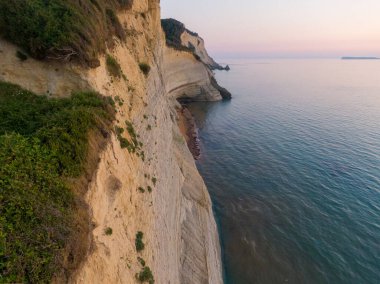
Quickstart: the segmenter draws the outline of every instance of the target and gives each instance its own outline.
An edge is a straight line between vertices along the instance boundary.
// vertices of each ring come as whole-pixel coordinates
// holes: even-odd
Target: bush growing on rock
[[[137,252],[138,252],[142,251],[145,247],[145,244],[143,242],[143,236],[144,236],[143,232],[139,231],[136,235],[135,244]]]
[[[15,85],[0,82],[0,283],[49,283],[55,273],[67,273],[67,266],[72,267],[78,265],[87,248],[86,246],[88,222],[85,218],[77,218],[88,211],[83,206],[78,186],[73,187],[72,183],[85,172],[89,150],[88,134],[98,132],[98,137],[102,137],[101,128],[105,133],[114,117],[113,108],[109,105],[108,100],[94,93],[75,93],[70,98],[58,99],[49,99],[43,96],[38,96]]]
[[[140,257],[137,257],[138,262],[144,267],[146,265],[145,260]]]
[[[118,78],[120,78],[122,74],[122,72],[121,68],[119,64],[115,58],[109,54],[107,54],[106,59],[106,65],[108,73],[112,76]],[[120,102],[120,97],[118,101]],[[116,101],[116,98],[115,99]]]
[[[156,281],[154,281],[154,277],[152,272],[150,268],[146,266],[145,266],[140,273],[136,275],[137,279],[141,282],[149,282],[147,283],[152,284]]]
[[[140,70],[142,71],[145,76],[147,76],[149,74],[151,67],[146,63],[140,63],[139,66]]]
[[[108,227],[105,229],[105,235],[109,236],[112,235],[113,231],[112,228]]]

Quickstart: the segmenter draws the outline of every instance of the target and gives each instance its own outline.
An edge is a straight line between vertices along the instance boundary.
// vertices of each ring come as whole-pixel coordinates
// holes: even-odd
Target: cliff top
[[[134,0],[93,0],[89,1],[71,0],[62,1],[60,0],[52,0],[48,1],[40,0],[16,1],[0,0],[0,33],[4,38],[17,45],[32,57],[39,59],[49,59],[69,61],[74,60],[92,67],[100,65],[96,56],[105,50],[107,44],[112,46],[112,37],[117,36],[120,40],[125,40],[125,34],[121,25],[116,16],[115,11],[119,9],[131,9]]]

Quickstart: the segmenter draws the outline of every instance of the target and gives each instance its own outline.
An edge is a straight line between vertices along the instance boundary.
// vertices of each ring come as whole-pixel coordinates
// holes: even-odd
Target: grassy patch
[[[143,160],[141,161],[145,161],[145,152],[142,150],[143,144],[142,142],[138,141],[139,135],[137,135],[132,123],[128,121],[126,121],[126,129],[130,137],[130,139],[128,139],[122,136],[124,129],[119,127],[115,127],[115,131],[120,142],[121,148],[125,148],[127,149],[129,153],[135,154]]]
[[[122,71],[120,66],[116,59],[109,54],[107,54],[106,59],[106,64],[107,70],[110,75],[114,77],[119,78],[122,76]],[[115,99],[116,101],[116,98]]]
[[[78,255],[82,250],[78,233],[83,226],[87,226],[86,216],[79,215],[82,204],[79,195],[71,186],[76,178],[84,172],[87,160],[89,147],[88,138],[89,131],[99,131],[107,128],[113,118],[114,112],[107,100],[93,93],[77,93],[66,99],[49,99],[26,91],[17,86],[0,82],[0,279],[0,283],[17,282],[40,283],[50,282],[53,275],[78,264]],[[84,224],[78,223],[79,216],[83,217]]]

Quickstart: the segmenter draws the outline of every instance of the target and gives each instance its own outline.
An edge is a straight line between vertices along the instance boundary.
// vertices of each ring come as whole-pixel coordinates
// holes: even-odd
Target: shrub
[[[145,161],[145,152],[143,151],[141,151],[140,154],[142,161]]]
[[[166,45],[173,48],[177,50],[184,51],[192,53],[195,51],[186,46],[182,45],[181,35],[186,31],[191,35],[196,36],[198,36],[198,34],[190,31],[185,28],[184,24],[174,19],[162,19],[161,21],[161,25],[165,34],[166,41]]]
[[[105,232],[105,235],[110,236],[108,235],[112,235],[113,231],[112,228],[108,227],[107,227],[104,232]]]
[[[137,252],[138,252],[142,251],[145,247],[145,246],[142,239],[143,239],[143,235],[144,235],[140,230],[136,235],[135,244]]]
[[[17,57],[22,61],[26,61],[28,58],[28,56],[22,52],[21,51],[17,51],[16,54]]]
[[[145,260],[140,257],[137,257],[138,262],[144,267],[146,265]]]
[[[150,67],[147,63],[139,63],[139,67],[140,69],[144,74],[146,77],[149,73],[151,68]]]
[[[132,4],[132,0],[93,0],[89,1],[73,0],[26,0],[0,0],[0,32],[10,41],[18,45],[26,51],[32,56],[38,59],[76,60],[89,66],[98,66],[97,54],[105,51],[106,43],[112,43],[113,34],[124,40],[123,30],[115,15],[114,10],[122,8],[130,8]]]
[[[119,64],[116,59],[109,54],[107,54],[106,59],[106,64],[107,70],[111,76],[115,77],[120,78],[122,74],[121,68]],[[115,99],[116,101],[116,96]]]
[[[79,198],[68,183],[83,173],[88,151],[88,133],[109,125],[114,114],[107,101],[95,93],[77,93],[66,99],[51,99],[28,92],[15,85],[0,82],[0,250],[0,283],[13,283],[17,282],[34,283],[50,283],[54,273],[63,271],[65,255],[70,255],[73,263],[78,256],[76,249],[80,248],[78,231],[81,227],[77,221],[80,203]]]
[[[148,282],[149,284],[153,284],[154,282],[154,277],[152,272],[150,268],[146,266],[145,266],[140,273],[136,275],[137,279],[141,282]]]
[[[153,177],[152,180],[153,185],[155,186],[157,181],[157,178],[155,177]]]
[[[115,131],[118,136],[122,134],[124,131],[124,129],[120,127],[116,126],[115,127]]]
[[[151,186],[148,186],[147,189],[150,194],[152,191],[152,190]]]
[[[127,138],[121,137],[119,134],[118,138],[120,142],[120,145],[122,149],[127,148],[128,148],[129,151],[129,149],[131,146],[131,145]]]
[[[111,32],[114,34],[119,38],[123,40],[125,40],[125,34],[124,30],[115,13],[113,9],[107,8],[106,9],[106,14],[108,22],[108,26],[111,27]]]
[[[182,44],[181,36],[185,31],[186,30],[184,24],[174,19],[162,19],[161,21],[161,25],[165,34],[166,40],[167,45],[174,47],[181,48],[185,47]]]
[[[145,191],[145,189],[141,187],[139,187],[138,190],[142,193],[146,192]]]

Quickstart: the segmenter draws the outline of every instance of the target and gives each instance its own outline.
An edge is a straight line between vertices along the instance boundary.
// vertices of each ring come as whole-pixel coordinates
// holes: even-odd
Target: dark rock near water
[[[224,101],[225,100],[231,100],[232,98],[232,94],[226,89],[220,86],[217,81],[214,77],[211,77],[211,83],[220,93]]]

